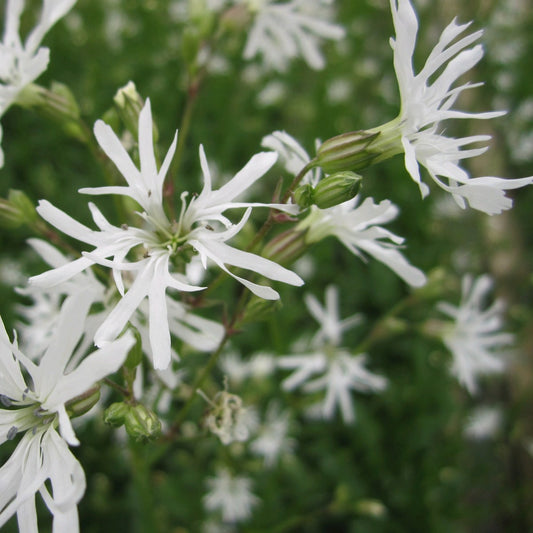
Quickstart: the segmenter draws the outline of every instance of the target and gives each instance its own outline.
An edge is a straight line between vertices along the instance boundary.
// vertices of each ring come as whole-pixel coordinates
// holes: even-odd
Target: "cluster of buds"
[[[111,426],[118,427],[124,425],[127,433],[130,437],[137,441],[144,441],[156,439],[161,435],[161,422],[155,413],[147,407],[139,403],[132,404],[124,402],[115,402],[108,407],[104,413],[104,421]]]

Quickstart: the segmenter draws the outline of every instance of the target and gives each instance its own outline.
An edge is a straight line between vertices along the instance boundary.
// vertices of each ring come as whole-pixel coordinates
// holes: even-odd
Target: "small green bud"
[[[189,5],[188,7],[190,23],[194,25],[198,33],[202,40],[209,37],[213,30],[215,23],[215,15],[211,9],[207,5],[206,0],[189,0]]]
[[[302,209],[306,209],[314,204],[314,188],[310,184],[306,184],[298,187],[295,191],[293,195],[295,201],[298,206]]]
[[[125,422],[126,415],[128,414],[130,407],[129,405],[123,402],[115,402],[108,407],[104,412],[104,422],[114,427],[118,427],[122,426]]]
[[[246,323],[255,322],[263,320],[271,313],[280,309],[282,305],[280,300],[266,300],[253,295],[250,300],[241,316],[239,318],[235,325],[236,330]]]
[[[370,165],[379,154],[366,149],[377,139],[381,132],[355,131],[336,136],[324,142],[319,148],[317,152],[316,163],[328,174],[348,170],[354,170],[364,168]]]
[[[306,230],[300,230],[290,229],[278,235],[266,244],[262,252],[263,256],[277,263],[285,265],[291,264],[299,258],[305,253],[309,246],[306,242]]]
[[[66,406],[67,412],[70,418],[80,416],[88,412],[100,399],[100,385],[98,384],[89,390],[67,402]]]
[[[59,123],[65,132],[83,142],[87,141],[87,134],[80,123],[80,112],[78,104],[72,92],[67,85],[55,81],[51,83],[50,90],[36,84],[29,84],[17,96],[16,103],[22,107],[27,108],[35,108],[46,116]]]
[[[113,99],[117,112],[125,127],[132,135],[136,140],[138,137],[138,121],[140,113],[144,105],[144,100],[137,91],[135,84],[130,80],[126,85],[118,90]],[[157,134],[154,126],[154,140],[157,140]]]
[[[26,224],[30,225],[36,222],[38,218],[34,205],[23,191],[11,189],[8,194],[8,199],[0,199],[0,225],[6,228],[16,228]]]
[[[314,192],[314,204],[323,209],[329,208],[347,201],[355,197],[360,190],[363,178],[359,175],[349,171],[342,171],[323,178],[316,186]]]
[[[125,427],[128,435],[137,441],[151,440],[157,438],[161,433],[161,423],[158,417],[152,410],[141,404],[137,404],[130,407],[124,421]]]

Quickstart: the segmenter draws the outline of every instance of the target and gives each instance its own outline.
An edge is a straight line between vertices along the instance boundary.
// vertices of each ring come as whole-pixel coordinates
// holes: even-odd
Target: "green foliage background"
[[[471,210],[454,217],[443,214],[439,189],[423,201],[398,157],[366,171],[363,193],[378,200],[388,198],[401,207],[401,215],[389,228],[407,238],[406,257],[427,273],[440,266],[446,271],[438,298],[458,303],[458,281],[465,272],[490,272],[497,280],[496,295],[508,300],[508,329],[517,333],[516,356],[505,376],[484,381],[479,396],[471,398],[448,374],[450,358],[442,346],[417,334],[416,327],[433,311],[434,300],[404,315],[414,325],[390,340],[377,343],[371,351],[371,369],[388,377],[390,386],[383,394],[356,397],[357,423],[348,427],[340,420],[311,423],[297,413],[305,397],[280,392],[281,372],[260,384],[247,382],[234,392],[263,409],[269,398],[277,397],[296,414],[291,434],[297,441],[295,453],[268,470],[240,444],[227,449],[215,438],[198,429],[195,434],[138,446],[118,438],[97,416],[78,430],[82,446],[75,451],[87,474],[88,490],[79,507],[82,532],[196,532],[205,519],[202,503],[206,480],[219,464],[229,464],[239,473],[252,476],[260,503],[251,519],[236,530],[250,532],[488,532],[533,530],[533,459],[526,449],[533,447],[532,392],[532,340],[533,188],[517,191],[513,210],[491,219]],[[227,60],[227,71],[208,75],[198,97],[183,162],[177,181],[184,190],[200,190],[199,143],[222,173],[235,173],[258,150],[263,136],[279,128],[289,132],[311,152],[316,138],[325,139],[345,131],[374,127],[395,117],[399,109],[388,39],[393,30],[386,1],[338,0],[338,19],[347,29],[347,38],[339,45],[325,44],[328,68],[318,73],[296,60],[286,74],[266,74],[253,84],[242,79],[244,31],[222,42],[220,52]],[[141,96],[150,97],[162,151],[166,150],[181,119],[185,103],[187,78],[181,51],[184,24],[168,15],[170,6],[187,2],[163,0],[79,0],[71,14],[51,31],[44,43],[52,50],[49,70],[37,81],[46,87],[54,79],[70,86],[89,125],[107,112],[117,89],[133,79]],[[462,22],[475,18],[474,29],[485,27],[486,56],[472,76],[474,81],[487,80],[464,105],[473,111],[507,107],[509,115],[482,125],[456,124],[452,133],[462,136],[478,128],[493,135],[492,149],[470,168],[475,174],[515,177],[533,175],[533,158],[513,160],[513,139],[533,133],[533,120],[520,115],[520,103],[532,96],[533,13],[531,7],[507,29],[497,14],[509,4],[506,0],[443,2],[429,0],[417,7],[420,15],[419,57],[422,61],[442,29],[457,14]],[[340,286],[342,317],[363,311],[366,323],[346,336],[346,342],[355,347],[379,318],[410,292],[403,282],[380,263],[359,261],[335,241],[324,241],[312,248],[313,270],[303,290],[281,287],[283,307],[233,340],[244,359],[259,350],[288,355],[298,332],[312,333],[317,327],[304,311],[302,296],[306,290],[320,298],[331,281]],[[90,223],[86,197],[75,193],[80,187],[104,185],[102,171],[82,144],[68,137],[57,123],[15,107],[2,118],[6,163],[0,174],[0,195],[12,188],[24,190],[34,202],[44,197],[85,223]],[[23,242],[30,234],[23,229],[0,233],[2,315],[9,328],[15,321],[13,303],[20,300],[8,278],[10,267],[31,275],[43,270]],[[463,430],[473,407],[483,404],[501,407],[504,423],[496,435],[484,441],[465,440]],[[268,105],[258,105],[258,96],[271,82],[284,84],[283,98]],[[512,61],[502,61],[498,53],[511,39],[522,44]],[[338,82],[347,87],[348,98],[331,102],[331,86]],[[184,355],[183,367],[200,368],[206,355]],[[188,418],[199,425],[206,405],[198,400]],[[220,390],[223,377],[219,371],[205,387],[206,393]],[[263,188],[268,193],[277,177],[274,172]],[[27,10],[27,27],[33,24],[31,10]],[[42,524],[48,524],[47,511],[42,509]],[[17,530],[13,520],[5,531]],[[503,74],[511,81],[500,85]],[[41,2],[28,2],[38,10]]]

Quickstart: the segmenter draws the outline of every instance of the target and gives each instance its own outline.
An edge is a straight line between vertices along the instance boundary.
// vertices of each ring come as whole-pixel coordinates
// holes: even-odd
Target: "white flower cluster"
[[[68,447],[79,445],[71,420],[98,402],[100,382],[144,352],[157,374],[156,394],[169,407],[181,376],[174,362],[179,360],[176,338],[197,351],[214,352],[205,372],[211,370],[240,315],[222,325],[197,313],[201,291],[212,289],[207,271],[214,266],[261,300],[278,300],[280,296],[267,280],[300,287],[304,279],[285,267],[319,241],[333,236],[355,256],[379,260],[412,288],[426,284],[426,274],[409,263],[401,251],[406,240],[382,226],[396,219],[400,211],[388,198],[379,201],[351,192],[348,199],[331,202],[332,190],[326,204],[300,202],[292,184],[281,202],[257,203],[238,200],[279,161],[294,180],[317,195],[327,180],[360,180],[350,172],[403,152],[406,170],[426,197],[430,187],[421,179],[421,165],[439,187],[452,194],[457,203],[492,215],[512,207],[505,191],[533,184],[533,177],[506,179],[490,176],[471,178],[460,162],[486,152],[487,134],[455,138],[445,135],[450,119],[492,119],[503,112],[470,113],[453,108],[459,96],[479,83],[454,84],[482,59],[481,31],[465,34],[469,24],[459,25],[455,19],[446,27],[419,73],[412,68],[419,22],[410,0],[390,0],[395,36],[391,41],[401,101],[400,116],[387,124],[351,137],[346,146],[332,139],[318,146],[315,159],[287,132],[277,131],[262,140],[266,151],[255,154],[233,177],[216,190],[203,146],[198,147],[204,188],[197,194],[182,190],[178,212],[173,212],[163,190],[179,145],[177,131],[161,163],[158,158],[150,99],[140,102],[133,121],[134,138],[127,148],[109,124],[97,119],[93,132],[100,149],[112,163],[125,183],[79,189],[83,195],[114,195],[127,217],[114,226],[93,202],[88,204],[96,229],[85,226],[43,198],[36,211],[51,226],[84,245],[80,256],[66,255],[44,239],[29,239],[29,244],[51,269],[29,279],[29,286],[18,290],[33,303],[19,308],[20,347],[16,333],[11,341],[0,318],[0,445],[20,437],[12,455],[0,469],[0,528],[16,514],[21,533],[37,532],[36,493],[40,493],[53,518],[53,531],[67,533],[79,531],[77,505],[85,490],[85,472]],[[339,410],[346,425],[356,420],[352,392],[384,391],[388,380],[366,369],[368,355],[342,347],[344,331],[362,322],[360,313],[341,320],[337,287],[327,287],[324,306],[312,295],[305,296],[306,307],[320,327],[306,348],[278,358],[260,352],[245,362],[231,353],[222,359],[222,370],[236,383],[250,377],[258,380],[278,368],[292,373],[281,382],[284,391],[301,391],[321,400],[308,412],[331,420]],[[346,30],[331,21],[331,1],[212,0],[204,6],[216,12],[237,5],[247,10],[251,25],[243,53],[245,60],[260,56],[265,67],[282,73],[297,56],[315,71],[325,68],[320,42],[341,40]],[[502,332],[502,304],[497,302],[485,310],[482,303],[492,284],[484,275],[476,280],[466,276],[460,306],[440,302],[438,309],[450,318],[440,337],[453,355],[452,372],[471,393],[476,392],[478,376],[504,369],[499,349],[512,343],[513,336]],[[23,42],[19,32],[24,0],[7,0],[4,35],[0,45],[0,118],[14,103],[21,103],[25,91],[47,68],[50,52],[40,44],[48,30],[74,6],[76,0],[44,0],[39,21]],[[268,467],[295,447],[289,436],[290,414],[272,402],[261,425],[253,408],[245,408],[240,397],[225,390],[216,395],[204,423],[225,444],[250,440],[249,450]],[[252,480],[222,469],[206,482],[209,489],[203,501],[206,510],[221,517],[223,523],[233,525],[247,519],[260,500],[251,492]],[[263,228],[266,234],[275,219],[293,223],[292,229],[271,239],[271,255],[255,253],[264,242],[228,244],[236,236],[241,237],[255,207],[271,210]],[[142,435],[142,422],[159,427],[158,416],[142,404],[144,371],[138,360],[128,378],[127,401],[117,406],[114,416],[123,408]],[[122,100],[135,96],[135,86],[129,85]],[[240,313],[247,308],[244,298],[236,304]],[[237,222],[230,213],[241,209]],[[0,168],[5,161],[0,147]]]

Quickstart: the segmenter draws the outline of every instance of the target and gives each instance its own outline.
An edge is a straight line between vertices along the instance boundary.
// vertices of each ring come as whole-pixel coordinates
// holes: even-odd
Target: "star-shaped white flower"
[[[404,239],[381,227],[380,224],[389,222],[397,217],[399,209],[387,199],[375,205],[373,198],[366,198],[359,206],[357,197],[352,200],[324,210],[312,206],[309,216],[298,225],[299,229],[303,230],[307,229],[306,241],[310,243],[317,242],[329,236],[335,236],[354,254],[363,258],[362,251],[382,262],[409,284],[416,287],[422,286],[425,282],[426,278],[423,272],[409,264],[399,250]]]
[[[252,208],[259,205],[278,208],[291,213],[297,212],[297,206],[291,205],[240,203],[233,200],[259,179],[275,162],[277,154],[270,152],[258,153],[228,182],[217,190],[212,190],[211,178],[204,151],[200,146],[200,158],[204,179],[204,187],[201,193],[186,203],[187,191],[182,194],[182,210],[177,220],[170,221],[163,208],[163,183],[176,147],[176,136],[159,170],[156,166],[153,143],[150,103],[148,99],[139,117],[139,142],[140,170],[136,167],[117,137],[109,126],[100,121],[95,124],[95,134],[99,143],[124,177],[128,185],[81,189],[80,192],[91,194],[117,194],[132,197],[145,210],[140,213],[141,227],[125,226],[117,227],[109,223],[95,205],[89,204],[93,219],[100,231],[90,230],[43,199],[37,210],[42,217],[61,231],[82,242],[92,245],[94,249],[76,260],[30,279],[30,285],[50,287],[63,282],[95,263],[111,268],[117,288],[122,297],[95,334],[95,342],[99,347],[116,338],[140,304],[147,296],[149,304],[149,322],[151,351],[158,356],[154,362],[157,368],[167,368],[171,357],[171,349],[166,292],[167,288],[183,291],[196,291],[204,288],[190,283],[178,269],[189,262],[193,254],[198,254],[205,270],[209,259],[261,298],[278,300],[279,294],[270,287],[254,283],[231,272],[226,265],[251,270],[269,279],[296,285],[304,284],[298,275],[271,261],[254,254],[231,247],[226,242],[240,231],[249,218]],[[223,212],[232,208],[247,208],[238,224],[233,225]],[[122,272],[129,272],[134,278],[127,292],[122,277]]]
[[[416,75],[412,66],[418,28],[417,16],[409,0],[390,0],[396,36],[390,41],[394,54],[394,65],[398,81],[401,99],[401,109],[399,117],[388,126],[393,132],[399,129],[401,148],[405,154],[405,166],[412,178],[418,184],[423,197],[429,193],[429,188],[421,179],[419,165],[425,166],[432,178],[439,186],[452,194],[459,205],[464,208],[467,202],[474,208],[494,215],[512,206],[512,200],[506,197],[504,191],[521,187],[533,183],[533,177],[517,179],[505,179],[494,177],[471,178],[460,165],[461,160],[482,154],[488,147],[472,147],[491,138],[486,135],[478,135],[455,139],[443,135],[446,127],[442,122],[450,119],[461,118],[489,119],[499,116],[504,112],[471,113],[454,109],[454,105],[461,92],[481,85],[468,82],[459,86],[454,86],[456,81],[479,62],[483,55],[482,46],[478,44],[468,48],[482,36],[482,30],[464,36],[469,24],[458,25],[455,18],[443,31],[437,44],[432,50],[420,72]]]
[[[40,46],[42,40],[50,28],[73,7],[77,0],[44,0],[40,20],[23,43],[19,34],[20,19],[24,8],[25,0],[7,0],[6,6],[4,35],[0,45],[0,118],[13,103],[21,91],[38,77],[46,70],[49,60],[49,49]],[[3,153],[0,147],[0,167],[3,166],[4,158]],[[0,126],[0,141],[1,143],[2,132]]]
[[[505,365],[504,361],[501,357],[503,347],[512,344],[514,338],[511,334],[502,332],[504,302],[498,299],[490,306],[485,309],[485,300],[492,287],[492,279],[485,274],[475,280],[470,276],[464,276],[462,283],[462,297],[459,307],[446,302],[438,303],[438,309],[453,320],[444,329],[442,337],[445,344],[452,354],[453,358],[452,372],[471,394],[475,393],[477,389],[476,379],[479,375],[502,372]]]
[[[318,413],[321,418],[332,419],[338,407],[346,424],[355,422],[355,413],[350,391],[367,392],[383,391],[387,383],[386,379],[365,369],[366,354],[353,355],[343,348],[339,348],[342,332],[360,322],[360,316],[356,315],[344,320],[339,320],[337,289],[332,286],[326,290],[326,306],[322,307],[314,298],[307,298],[306,303],[310,312],[321,323],[321,328],[313,340],[314,349],[308,353],[290,355],[278,358],[278,366],[283,369],[292,370],[292,374],[282,382],[283,390],[292,391],[299,388],[306,393],[314,393],[325,390],[325,399],[310,410]]]
[[[252,483],[251,479],[241,476],[234,476],[226,469],[220,469],[217,473],[215,477],[209,477],[207,480],[208,491],[203,499],[205,509],[211,512],[220,512],[223,522],[232,523],[236,523],[243,522],[251,516],[252,510],[259,502],[259,499],[252,493],[251,488]]]
[[[0,401],[4,407],[0,409],[0,444],[13,439],[20,433],[24,435],[10,458],[0,469],[0,528],[16,511],[21,531],[37,531],[37,520],[34,498],[39,491],[54,517],[54,531],[78,532],[77,505],[85,489],[85,477],[81,466],[69,450],[68,445],[79,445],[67,412],[68,402],[89,390],[97,382],[117,370],[123,363],[134,342],[133,336],[128,334],[87,356],[72,369],[73,353],[84,331],[86,318],[93,296],[86,290],[66,299],[54,334],[46,351],[37,365],[20,351],[16,342],[11,343],[0,319]],[[50,479],[51,493],[46,481]]]
[[[310,67],[316,70],[324,69],[325,61],[319,47],[320,41],[325,39],[332,40],[341,40],[346,33],[342,27],[327,20],[331,17],[331,6],[320,0],[313,2],[306,0],[292,0],[280,3],[273,0],[244,0],[254,15],[254,20],[247,41],[244,52],[244,58],[249,59],[257,55],[262,56],[264,66],[268,69],[276,70],[282,72],[286,70],[291,59],[301,56]]]
[[[275,464],[279,457],[287,453],[291,453],[295,445],[295,440],[288,436],[290,424],[290,415],[288,411],[282,411],[278,403],[272,401],[268,406],[265,419],[250,447],[253,453],[263,458],[265,467],[271,467]]]

